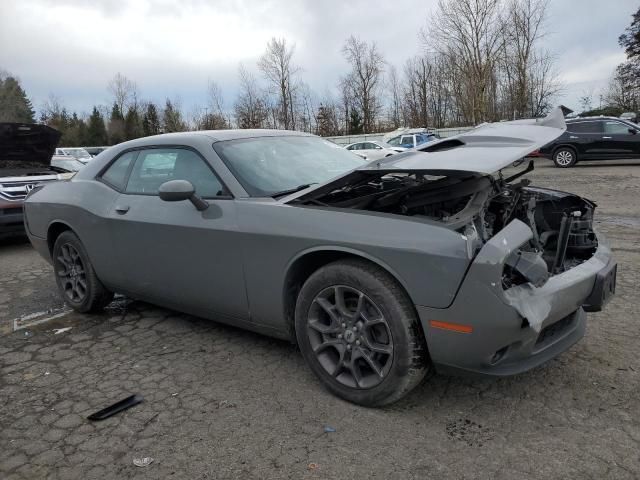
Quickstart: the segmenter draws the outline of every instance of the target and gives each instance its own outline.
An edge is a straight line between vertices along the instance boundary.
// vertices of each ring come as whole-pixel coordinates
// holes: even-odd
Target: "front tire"
[[[576,164],[577,160],[577,156],[576,152],[572,149],[567,147],[562,147],[555,151],[553,155],[553,160],[556,166],[560,168],[567,168],[571,167]]]
[[[308,278],[298,296],[295,314],[295,325],[298,344],[307,364],[328,390],[345,400],[365,406],[381,406],[397,401],[421,382],[430,369],[425,339],[413,305],[402,288],[392,276],[382,269],[361,260],[335,261],[319,269]]]
[[[84,247],[78,237],[72,231],[65,231],[58,236],[53,247],[53,263],[56,281],[60,293],[66,303],[75,310],[82,313],[100,311],[113,300],[113,293],[108,291],[97,277]]]

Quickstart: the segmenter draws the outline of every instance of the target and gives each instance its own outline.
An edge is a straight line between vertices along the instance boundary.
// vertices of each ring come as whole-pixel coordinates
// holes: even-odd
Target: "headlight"
[[[63,173],[57,174],[57,180],[66,181],[67,181],[74,177],[74,175],[78,172],[67,172]]]

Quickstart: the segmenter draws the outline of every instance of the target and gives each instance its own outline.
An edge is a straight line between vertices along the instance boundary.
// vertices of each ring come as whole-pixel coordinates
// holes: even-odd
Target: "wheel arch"
[[[66,231],[70,231],[75,232],[71,226],[67,223],[63,221],[59,220],[55,220],[50,223],[47,229],[47,233],[46,237],[48,249],[50,254],[53,255],[53,248],[57,239],[59,235]]]
[[[414,303],[406,284],[402,279],[389,265],[377,258],[364,252],[346,247],[334,246],[316,247],[300,252],[288,263],[283,284],[283,314],[291,337],[295,342],[295,310],[298,294],[303,284],[315,271],[324,266],[335,261],[345,259],[359,259],[381,268],[396,280],[411,302]]]

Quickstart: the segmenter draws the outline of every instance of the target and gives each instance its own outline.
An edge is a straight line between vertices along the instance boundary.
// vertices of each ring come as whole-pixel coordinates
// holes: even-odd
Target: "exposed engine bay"
[[[432,172],[381,172],[377,175],[363,176],[360,180],[330,191],[321,191],[299,199],[296,203],[382,212],[413,217],[420,221],[432,222],[459,232],[467,238],[469,258],[473,258],[486,242],[515,218],[531,227],[533,236],[529,243],[522,246],[507,259],[503,279],[504,289],[527,282],[540,287],[552,275],[571,269],[592,257],[597,248],[597,239],[592,227],[595,203],[573,194],[533,187],[528,179],[515,180],[534,169],[531,162],[526,169],[508,178],[499,173],[494,176],[462,171]]]

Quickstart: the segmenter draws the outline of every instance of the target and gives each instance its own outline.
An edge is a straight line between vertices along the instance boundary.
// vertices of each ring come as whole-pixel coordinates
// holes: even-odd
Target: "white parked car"
[[[93,158],[85,149],[76,147],[72,148],[66,148],[56,148],[55,152],[51,160],[51,166],[60,168],[70,172],[77,172]]]
[[[406,149],[399,150],[383,142],[377,141],[366,141],[362,142],[359,142],[348,145],[345,148],[361,156],[363,156],[372,161],[387,157]]]

